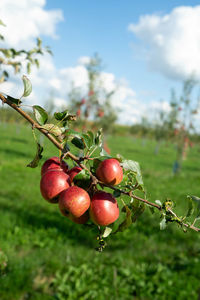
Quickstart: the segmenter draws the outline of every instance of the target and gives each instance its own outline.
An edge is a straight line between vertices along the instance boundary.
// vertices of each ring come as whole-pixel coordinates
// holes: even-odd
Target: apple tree
[[[134,223],[146,209],[150,209],[152,213],[155,209],[159,211],[160,215],[159,221],[161,230],[165,229],[170,223],[176,223],[183,231],[192,230],[199,232],[200,230],[195,224],[199,217],[199,208],[200,198],[191,195],[186,197],[188,204],[188,209],[183,216],[178,216],[174,209],[174,201],[168,198],[162,203],[158,200],[153,201],[148,199],[143,180],[140,168],[139,163],[135,161],[126,159],[119,154],[115,156],[110,155],[103,149],[103,132],[100,127],[96,132],[93,130],[82,130],[76,131],[72,129],[72,125],[76,120],[77,116],[66,110],[59,112],[55,112],[53,118],[49,116],[45,109],[37,105],[32,105],[32,115],[23,110],[23,98],[29,96],[32,90],[32,85],[27,77],[23,76],[24,91],[20,99],[17,99],[5,94],[0,93],[0,98],[2,102],[10,107],[30,124],[36,145],[36,152],[32,161],[27,164],[27,167],[33,168],[37,168],[42,157],[44,149],[40,144],[35,133],[36,129],[49,139],[58,150],[58,156],[49,158],[41,167],[41,174],[40,189],[42,197],[47,201],[47,205],[53,205],[57,206],[63,217],[67,218],[73,222],[92,230],[96,233],[98,243],[97,250],[101,251],[105,248],[106,242],[106,238],[124,231]],[[73,168],[68,166],[73,164]]]

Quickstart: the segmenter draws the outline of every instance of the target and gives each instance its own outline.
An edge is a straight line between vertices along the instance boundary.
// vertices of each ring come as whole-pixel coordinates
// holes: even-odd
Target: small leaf
[[[132,216],[131,218],[132,213],[128,206],[126,205],[122,208],[124,208],[126,212],[126,216],[125,220],[121,223],[115,232],[115,233],[120,232],[122,232],[129,227],[132,223]]]
[[[108,158],[111,157],[105,150],[106,149],[102,148],[101,147],[100,156],[107,156]]]
[[[94,133],[91,131],[87,131],[88,136],[90,137],[91,143],[93,146],[94,142]]]
[[[194,203],[191,198],[189,198],[188,209],[186,217],[190,217],[194,212]]]
[[[160,223],[160,230],[164,230],[165,229],[167,225],[166,224],[166,219],[164,216],[162,220]]]
[[[112,232],[112,228],[108,227],[105,227],[104,231],[103,232],[102,237],[104,238],[108,237],[111,233]]]
[[[74,180],[89,180],[90,179],[90,175],[87,170],[84,169],[78,173],[74,178]]]
[[[120,197],[121,196],[121,192],[118,190],[114,190],[113,195],[115,198]]]
[[[84,149],[85,148],[85,144],[83,143],[82,139],[75,137],[71,140],[71,143],[75,146],[80,149]]]
[[[36,105],[33,106],[33,111],[35,118],[40,125],[44,125],[47,121],[48,119],[48,115],[46,111],[40,106]]]
[[[63,120],[63,122],[65,118],[68,113],[68,110],[66,110],[62,112],[55,112],[54,114],[54,118],[59,121]]]
[[[7,96],[7,100],[17,105],[19,105],[23,102],[19,99],[17,99],[10,96]]]
[[[95,136],[95,145],[98,146],[102,146],[102,128],[99,130],[98,131]]]
[[[122,162],[122,166],[125,170],[129,170],[131,171],[136,175],[136,179],[139,185],[143,186],[143,181],[141,172],[139,163],[135,161],[129,160],[125,160]]]
[[[92,144],[90,137],[86,134],[82,133],[84,134],[81,135],[84,143],[86,147],[86,148],[91,149],[89,148],[93,145]]]
[[[38,166],[39,162],[42,157],[43,148],[37,141],[37,150],[36,154],[34,158],[27,166],[27,167],[36,168]]]
[[[65,153],[70,151],[70,148],[67,142],[64,144],[64,146],[62,152]]]
[[[54,124],[46,124],[41,127],[45,129],[48,131],[48,132],[52,134],[56,137],[60,137],[62,136],[62,132],[61,128]]]
[[[0,25],[7,27],[6,26],[0,18]]]
[[[32,91],[32,85],[29,79],[28,79],[24,74],[22,78],[24,86],[24,91],[22,97],[26,97],[30,95]]]
[[[155,203],[159,205],[160,206],[162,206],[162,204],[160,200],[155,200]]]

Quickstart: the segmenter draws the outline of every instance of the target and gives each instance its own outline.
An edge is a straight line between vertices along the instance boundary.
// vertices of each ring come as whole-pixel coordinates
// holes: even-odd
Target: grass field
[[[95,235],[81,226],[72,223],[60,214],[56,205],[52,205],[43,200],[39,192],[40,168],[34,169],[26,168],[27,164],[32,160],[35,150],[30,128],[21,125],[17,130],[15,126],[0,124],[0,248],[8,256],[8,264],[5,272],[0,275],[0,300],[51,299],[94,300],[163,299],[197,299],[200,292],[200,235],[194,231],[185,233],[175,224],[169,225],[166,231],[159,231],[159,212],[152,215],[148,209],[132,227],[123,233],[119,233],[108,240],[108,246],[102,254],[93,250],[96,245]],[[176,177],[172,177],[172,165],[175,158],[174,146],[163,144],[158,155],[154,155],[155,142],[142,140],[131,137],[109,137],[108,143],[112,150],[112,154],[121,153],[124,157],[138,161],[141,166],[148,197],[153,201],[157,199],[164,200],[168,197],[177,201],[177,212],[181,214],[186,205],[186,195],[191,194],[200,196],[200,145],[191,149],[187,159],[184,163],[182,173]],[[49,157],[58,154],[57,150],[45,139],[46,146],[43,161]]]

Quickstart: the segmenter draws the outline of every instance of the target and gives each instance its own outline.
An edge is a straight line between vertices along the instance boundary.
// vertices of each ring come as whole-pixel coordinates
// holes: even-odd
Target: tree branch
[[[160,211],[162,211],[162,206],[158,205],[147,200],[139,197],[133,194],[133,191],[129,191],[127,192],[118,188],[106,184],[98,180],[88,169],[85,165],[81,163],[82,160],[74,155],[70,152],[69,151],[64,154],[69,157],[73,160],[83,169],[87,170],[92,178],[92,182],[96,185],[98,183],[103,186],[108,187],[113,190],[119,191],[121,193],[125,195],[127,195],[144,203],[148,205],[156,208]],[[56,140],[47,130],[43,128],[35,121],[25,112],[18,106],[7,99],[4,95],[0,93],[0,98],[2,102],[8,105],[18,112],[23,117],[35,128],[45,135],[59,150],[63,151],[64,149],[63,145]],[[180,224],[185,227],[189,229],[191,229],[199,233],[200,229],[200,228],[195,227],[193,224],[191,225],[181,222]],[[172,208],[167,208],[167,212],[168,212],[174,217],[178,219],[179,219],[177,215],[170,209]]]

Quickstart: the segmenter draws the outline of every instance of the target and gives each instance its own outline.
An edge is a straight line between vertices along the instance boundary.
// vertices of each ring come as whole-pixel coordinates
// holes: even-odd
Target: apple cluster
[[[79,224],[85,224],[90,219],[96,224],[102,226],[106,226],[116,221],[119,216],[119,208],[116,200],[111,193],[100,190],[88,191],[83,188],[76,185],[74,178],[83,168],[76,166],[70,169],[68,165],[64,160],[60,161],[59,157],[51,157],[42,164],[41,173],[40,190],[44,199],[51,203],[58,203],[59,208],[61,213],[72,221]],[[123,180],[123,170],[119,163],[120,162],[112,157],[101,162],[98,166],[96,172],[96,176],[99,180],[107,185],[117,185]]]

